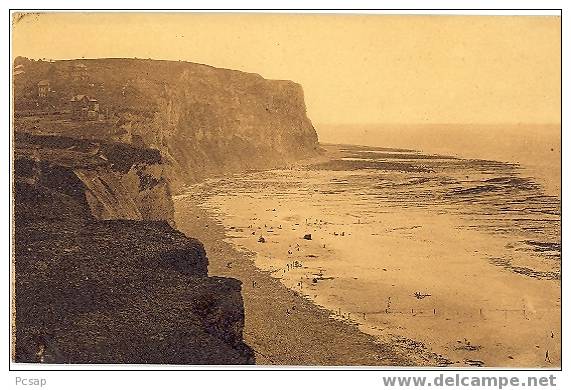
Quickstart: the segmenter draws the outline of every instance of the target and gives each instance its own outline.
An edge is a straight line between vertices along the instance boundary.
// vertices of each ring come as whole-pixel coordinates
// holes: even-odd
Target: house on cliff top
[[[25,73],[24,66],[21,64],[14,66],[14,70],[13,75],[16,76],[20,74],[21,74]]]
[[[81,63],[77,64],[75,64],[71,67],[70,72],[71,70],[71,77],[73,81],[84,81],[88,79],[88,75],[87,66]]]
[[[70,100],[71,110],[73,119],[82,120],[95,120],[99,119],[99,104],[97,100],[86,95],[74,95]]]
[[[47,97],[50,91],[50,84],[49,80],[42,80],[37,84],[38,88],[38,95],[41,99],[43,96],[43,98]]]

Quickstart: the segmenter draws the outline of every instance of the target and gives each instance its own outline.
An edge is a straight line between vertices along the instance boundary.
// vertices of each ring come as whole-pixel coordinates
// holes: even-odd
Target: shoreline
[[[232,277],[241,281],[245,311],[244,340],[255,352],[257,365],[306,366],[383,366],[387,367],[420,366],[446,366],[450,363],[446,358],[429,351],[422,343],[404,338],[380,339],[362,332],[357,323],[333,317],[333,313],[287,287],[269,272],[257,268],[254,263],[255,253],[237,250],[229,241],[224,226],[215,216],[187,198],[184,198],[184,208],[180,208],[180,199],[175,198],[175,218],[178,230],[201,241],[205,247],[209,263],[209,275]]]
[[[215,251],[220,251],[220,259],[211,265],[211,272],[225,276],[228,275],[244,281],[246,313],[253,313],[256,317],[265,310],[260,305],[274,305],[284,297],[292,294],[308,302],[318,310],[326,311],[324,325],[325,328],[332,320],[351,327],[362,335],[370,336],[373,343],[388,346],[387,355],[392,357],[380,362],[378,359],[365,365],[392,365],[405,366],[411,364],[416,366],[527,366],[535,352],[527,352],[517,343],[513,344],[512,335],[500,338],[500,344],[491,345],[499,340],[487,340],[487,333],[479,334],[469,329],[484,326],[504,332],[521,321],[510,315],[509,321],[500,319],[498,313],[513,304],[510,290],[501,290],[500,279],[507,281],[508,278],[511,286],[530,287],[528,282],[515,274],[507,273],[496,265],[482,263],[481,249],[490,246],[491,251],[502,251],[502,242],[489,241],[485,235],[473,231],[462,233],[462,239],[454,221],[444,218],[444,231],[455,232],[457,244],[453,253],[467,252],[463,255],[465,268],[458,268],[456,260],[450,258],[444,263],[440,273],[445,274],[451,271],[444,266],[445,263],[457,268],[454,268],[459,275],[484,272],[479,279],[479,283],[503,291],[497,304],[499,309],[487,302],[488,297],[477,295],[479,300],[467,307],[486,320],[477,326],[474,314],[470,312],[468,317],[455,319],[454,312],[463,310],[454,300],[446,299],[464,289],[436,289],[438,279],[426,279],[422,284],[437,296],[427,300],[435,303],[434,321],[427,318],[413,326],[403,318],[396,318],[393,314],[405,314],[400,307],[412,299],[407,295],[419,281],[407,279],[400,269],[406,263],[399,263],[398,258],[402,260],[409,258],[406,249],[398,250],[393,255],[397,255],[397,259],[383,258],[386,273],[380,285],[368,285],[368,296],[376,296],[378,298],[388,294],[394,298],[391,306],[391,320],[381,319],[377,299],[370,302],[361,300],[361,304],[356,305],[345,302],[344,296],[351,293],[339,284],[339,278],[349,282],[349,286],[355,283],[367,283],[368,274],[345,274],[338,268],[339,264],[326,261],[335,253],[334,258],[345,259],[345,263],[357,255],[359,259],[377,256],[357,248],[367,247],[368,243],[359,241],[359,237],[376,236],[375,253],[381,253],[383,249],[395,244],[404,249],[409,246],[406,241],[409,233],[404,229],[408,225],[401,215],[397,220],[383,211],[384,227],[381,228],[387,230],[387,237],[382,238],[366,227],[367,223],[351,226],[341,226],[345,224],[326,219],[322,222],[309,222],[323,214],[314,214],[306,208],[305,202],[298,202],[288,206],[281,203],[284,198],[268,198],[267,200],[250,195],[240,200],[240,192],[232,195],[228,199],[208,200],[210,184],[197,182],[197,190],[189,186],[187,195],[175,197],[175,204],[180,202],[177,208],[177,227],[185,233],[198,238],[206,245],[209,256],[212,259]],[[435,229],[421,229],[421,225],[431,226],[431,222],[412,214],[408,222],[415,221],[415,234],[422,234],[422,242],[432,242],[452,233],[434,235],[430,232]],[[438,254],[430,246],[417,247],[412,258],[420,257],[409,266],[422,268],[431,263],[423,259]],[[248,294],[264,293],[255,289],[260,285],[259,279],[263,275],[264,288],[281,289],[280,293],[276,290],[276,300],[274,302],[261,302]],[[424,316],[429,308],[432,314],[432,307],[429,302],[412,300],[414,308],[412,317]],[[331,229],[338,232],[345,230],[349,236],[341,239],[353,242],[353,250],[347,252],[335,242],[340,239]],[[314,160],[329,160],[335,158],[341,145],[336,145]],[[288,314],[277,322],[287,322],[292,320],[304,322],[306,319],[292,319],[292,307],[280,305],[280,309]],[[302,160],[286,169],[301,171],[316,161]],[[426,334],[427,329],[444,326],[448,330],[436,338]],[[248,263],[249,270],[232,270],[237,265],[234,262],[224,261],[230,258],[239,259],[240,264]],[[300,234],[313,232],[317,234],[313,241],[302,240]],[[246,325],[245,332],[251,329],[255,337],[261,323]],[[533,302],[525,302],[523,308],[529,303],[534,316],[544,317],[544,312],[536,312]],[[535,336],[534,351],[545,344]],[[263,244],[258,243],[258,237],[252,235],[263,233],[265,240]],[[402,363],[402,351],[412,356]],[[285,337],[297,341],[300,335],[290,334]],[[476,297],[465,291],[467,302]],[[201,191],[200,186],[206,185],[207,192],[196,196]],[[312,310],[302,313],[307,316],[317,315]],[[256,304],[249,308],[247,302],[253,298]],[[276,313],[268,311],[268,318],[276,318]],[[334,336],[328,333],[327,329],[322,332],[328,339]],[[538,286],[548,282],[534,281],[532,283]],[[552,342],[547,340],[546,348],[550,350]],[[265,358],[257,360],[279,364]],[[270,341],[273,335],[261,335]],[[495,356],[496,352],[503,356],[503,360]],[[301,260],[299,265],[292,260]],[[311,283],[311,272],[315,277]],[[181,210],[186,217],[180,217]],[[344,349],[351,350],[351,344]],[[207,244],[208,240],[218,241]],[[467,346],[461,343],[462,337]]]

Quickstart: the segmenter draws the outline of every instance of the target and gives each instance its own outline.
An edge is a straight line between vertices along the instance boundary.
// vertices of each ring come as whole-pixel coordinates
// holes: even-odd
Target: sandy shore
[[[259,364],[306,365],[440,365],[506,367],[557,367],[560,363],[560,283],[554,272],[554,262],[520,246],[523,238],[516,232],[504,235],[485,230],[477,222],[437,207],[412,207],[410,193],[381,189],[382,196],[403,196],[398,202],[393,199],[371,203],[358,185],[353,192],[351,185],[360,180],[357,175],[369,175],[363,171],[306,170],[298,165],[288,169],[220,179],[191,188],[188,194],[176,197],[177,225],[183,232],[204,242],[211,260],[210,274],[242,279],[246,314],[245,339],[257,352]],[[400,183],[407,178],[399,174],[389,178],[389,183]],[[340,192],[339,185],[330,183],[348,183]],[[508,258],[510,263],[497,262]]]
[[[385,212],[381,230],[366,220],[348,217],[348,221],[334,221],[328,215],[327,222],[316,219],[311,209],[300,203],[290,202],[288,209],[277,201],[233,197],[221,203],[224,213],[235,213],[224,219],[228,238],[243,253],[255,253],[254,266],[278,279],[289,289],[330,310],[335,318],[358,324],[360,330],[381,340],[393,340],[396,335],[420,341],[436,353],[443,355],[455,366],[528,367],[549,367],[560,360],[559,340],[560,334],[558,304],[552,299],[558,295],[558,285],[555,281],[530,278],[507,271],[485,260],[488,253],[499,253],[504,249],[502,240],[494,240],[486,234],[458,229],[455,219],[447,215],[427,216],[422,212],[399,210],[393,213]],[[428,295],[420,299],[414,296],[414,292]],[[312,234],[312,240],[303,239],[306,234]],[[250,219],[237,216],[251,215]]]
[[[333,318],[330,312],[306,299],[300,293],[290,290],[270,273],[258,269],[254,263],[255,254],[237,250],[233,245],[227,242],[229,237],[225,232],[225,227],[207,211],[195,204],[189,204],[189,199],[175,200],[177,228],[186,234],[202,241],[205,246],[209,260],[209,275],[234,277],[242,281],[242,290],[245,308],[245,317],[244,338],[247,344],[255,350],[257,364],[266,365],[363,366],[425,366],[446,365],[446,360],[430,352],[419,343],[405,338],[387,338],[383,341],[361,332],[354,323],[338,318]]]

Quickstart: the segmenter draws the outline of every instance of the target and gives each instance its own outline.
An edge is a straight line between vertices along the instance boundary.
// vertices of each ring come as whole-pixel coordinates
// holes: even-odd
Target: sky
[[[54,59],[124,57],[183,60],[261,74],[264,78],[294,80],[303,86],[309,116],[315,124],[522,123],[560,123],[561,85],[560,18],[555,16],[451,16],[383,15],[235,14],[144,13],[47,13],[28,15],[13,24],[13,56]]]

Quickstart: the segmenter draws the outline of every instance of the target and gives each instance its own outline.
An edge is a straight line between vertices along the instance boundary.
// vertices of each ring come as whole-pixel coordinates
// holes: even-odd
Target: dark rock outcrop
[[[242,341],[244,316],[240,282],[234,279],[207,276],[208,261],[202,244],[177,231],[167,223],[172,219],[172,202],[165,179],[159,174],[160,156],[156,151],[133,148],[129,146],[64,138],[34,136],[19,134],[16,138],[14,174],[15,216],[15,361],[55,363],[253,364],[253,352]]]
[[[14,105],[15,151],[14,156],[16,307],[15,361],[22,362],[93,363],[250,364],[254,362],[253,352],[241,341],[244,316],[239,280],[207,276],[207,259],[201,244],[174,230],[171,191],[178,191],[184,185],[212,175],[277,166],[318,152],[317,134],[306,114],[302,86],[290,81],[267,80],[258,75],[185,62],[121,59],[78,60],[47,62],[18,57],[15,61],[24,70],[14,75]],[[72,101],[97,101],[99,112],[91,102],[88,115],[81,121],[81,111],[69,106]],[[39,93],[37,84],[43,80],[45,88]]]

